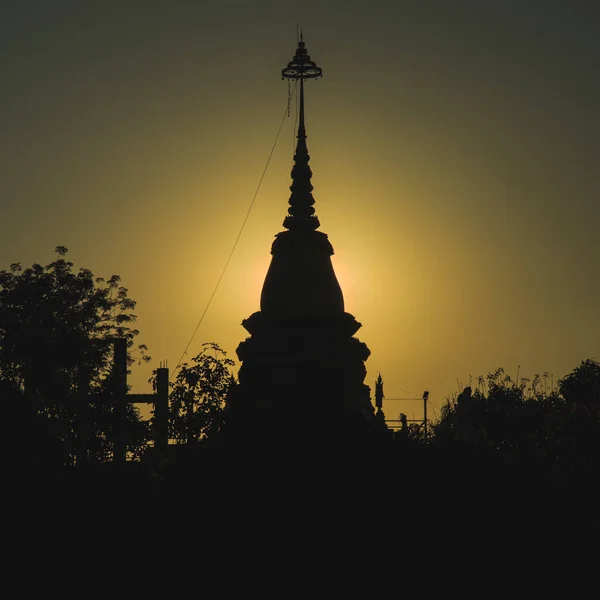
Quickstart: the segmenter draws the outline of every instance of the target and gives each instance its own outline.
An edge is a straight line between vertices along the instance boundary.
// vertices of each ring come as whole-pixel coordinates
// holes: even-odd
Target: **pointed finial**
[[[300,80],[300,109],[296,149],[292,174],[291,196],[289,202],[288,215],[285,219],[283,224],[287,229],[306,230],[315,230],[320,226],[319,219],[315,216],[314,201],[312,194],[313,187],[311,183],[312,173],[309,166],[309,157],[306,141],[306,134],[304,114],[304,79],[316,79],[322,77],[322,69],[311,60],[303,41],[302,29],[300,31],[300,40],[294,57],[282,71],[282,78]]]

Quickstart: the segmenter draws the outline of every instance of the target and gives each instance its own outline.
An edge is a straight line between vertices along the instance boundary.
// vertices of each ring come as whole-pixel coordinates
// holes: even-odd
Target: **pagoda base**
[[[237,354],[242,364],[239,371],[239,382],[231,397],[228,408],[230,420],[241,426],[259,423],[289,431],[298,429],[304,432],[325,433],[335,430],[366,430],[380,426],[370,399],[370,388],[363,383],[366,375],[365,361],[371,353],[365,344],[352,336],[361,326],[349,312],[325,317],[314,316],[300,317],[273,317],[259,311],[242,323],[252,335],[238,346]]]

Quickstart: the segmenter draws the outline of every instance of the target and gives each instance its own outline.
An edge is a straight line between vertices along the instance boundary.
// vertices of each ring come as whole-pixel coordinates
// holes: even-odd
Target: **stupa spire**
[[[322,70],[308,55],[301,31],[296,52],[292,60],[282,71],[282,78],[300,81],[300,110],[296,151],[294,157],[294,164],[291,175],[292,179],[291,192],[288,214],[283,223],[284,227],[290,230],[316,230],[320,225],[319,221],[315,214],[314,201],[312,194],[313,187],[311,182],[312,172],[309,165],[310,156],[307,148],[306,137],[304,99],[304,79],[316,79],[322,77]]]

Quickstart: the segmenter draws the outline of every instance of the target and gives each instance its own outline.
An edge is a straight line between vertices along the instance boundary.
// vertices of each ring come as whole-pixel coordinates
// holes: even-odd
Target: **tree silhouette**
[[[599,411],[600,409],[600,363],[592,359],[587,359],[580,364],[574,371],[566,376],[558,382],[560,391],[566,401],[586,410],[595,416],[600,417]]]
[[[24,447],[33,446],[43,438],[61,457],[55,457],[55,463],[71,464],[76,454],[77,442],[84,426],[91,459],[105,460],[110,454],[114,436],[111,404],[105,400],[111,390],[113,341],[115,337],[126,338],[128,348],[133,349],[138,330],[129,327],[137,319],[133,311],[136,303],[128,297],[128,290],[120,284],[120,278],[115,274],[107,280],[95,278],[89,269],[73,270],[73,263],[66,260],[67,248],[58,245],[56,260],[44,266],[36,264],[24,269],[17,263],[0,272],[0,391],[19,427],[19,436]],[[125,423],[130,436],[130,450],[139,450],[148,434],[136,408],[130,405],[126,409]],[[136,347],[139,360],[149,360],[144,345]],[[135,358],[129,357],[129,365]]]
[[[587,477],[593,468],[597,468],[600,458],[600,364],[589,358],[558,383],[558,389],[546,390],[537,374],[531,381],[525,378],[516,383],[500,369],[479,380],[477,389],[466,388],[461,394],[452,398],[443,406],[440,420],[434,427],[437,446],[470,448],[500,458],[503,463],[521,466],[524,473],[546,475],[555,480],[581,480]]]
[[[174,381],[170,384],[169,407],[169,423],[170,437],[181,443],[193,443],[212,435],[220,429],[223,422],[226,398],[231,386],[235,381],[232,371],[234,363],[215,342],[203,343],[202,351],[189,362],[182,364]],[[156,387],[156,370],[150,381]]]

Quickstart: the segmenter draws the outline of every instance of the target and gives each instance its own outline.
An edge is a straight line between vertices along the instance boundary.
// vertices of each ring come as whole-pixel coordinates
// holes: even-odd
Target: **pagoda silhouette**
[[[305,122],[304,80],[322,78],[322,70],[310,58],[301,35],[293,60],[281,71],[284,79],[300,81],[299,120],[288,213],[283,222],[285,230],[277,234],[271,248],[272,259],[263,286],[260,301],[260,309],[241,323],[251,336],[237,346],[237,355],[242,364],[239,370],[239,382],[231,398],[230,415],[239,425],[260,422],[288,430],[298,426],[303,432],[332,429],[361,430],[377,427],[377,421],[370,399],[370,388],[363,383],[366,375],[365,362],[370,354],[368,346],[353,336],[361,326],[354,316],[345,311],[343,294],[331,262],[334,251],[327,235],[319,231],[320,223],[315,213]]]

